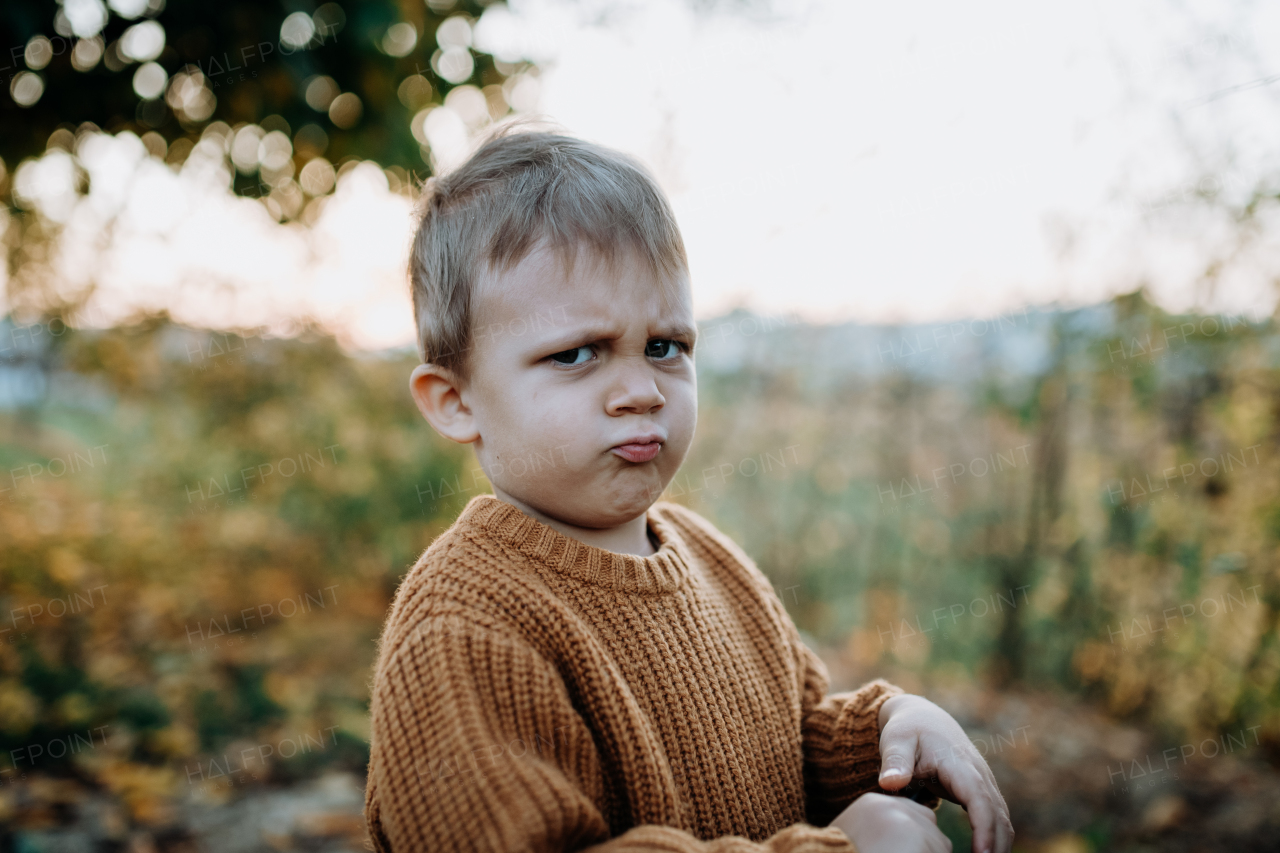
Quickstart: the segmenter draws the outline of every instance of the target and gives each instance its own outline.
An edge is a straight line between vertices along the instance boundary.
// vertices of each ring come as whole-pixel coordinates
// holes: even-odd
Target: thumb
[[[914,736],[892,734],[888,736],[882,736],[880,743],[881,759],[881,769],[879,777],[880,787],[887,790],[897,790],[906,786],[913,779],[916,749],[916,740]]]

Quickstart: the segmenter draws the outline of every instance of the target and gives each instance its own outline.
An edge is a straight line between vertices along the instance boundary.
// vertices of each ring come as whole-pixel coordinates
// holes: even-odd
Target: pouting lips
[[[630,462],[641,463],[652,461],[659,453],[662,446],[660,442],[655,442],[627,444],[615,446],[610,450],[616,455]]]

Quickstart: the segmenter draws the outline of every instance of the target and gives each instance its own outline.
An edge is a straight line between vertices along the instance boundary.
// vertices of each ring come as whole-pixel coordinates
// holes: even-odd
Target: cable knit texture
[[[740,548],[698,515],[674,504],[656,503],[647,518],[660,547],[651,557],[613,553],[569,538],[490,495],[472,499],[455,524],[428,549],[400,586],[383,633],[373,686],[371,752],[365,811],[377,851],[648,851],[777,851],[855,851],[842,832],[824,825],[860,793],[877,789],[880,705],[900,689],[881,681],[828,697],[825,666],[802,642],[770,584]]]

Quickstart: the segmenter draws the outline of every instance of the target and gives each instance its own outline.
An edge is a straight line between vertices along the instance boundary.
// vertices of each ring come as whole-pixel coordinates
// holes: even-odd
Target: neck
[[[642,514],[634,519],[612,528],[589,528],[576,526],[551,517],[522,501],[509,495],[495,486],[494,495],[499,499],[515,506],[531,517],[562,534],[590,546],[618,553],[649,557],[656,552],[648,535],[647,514]]]

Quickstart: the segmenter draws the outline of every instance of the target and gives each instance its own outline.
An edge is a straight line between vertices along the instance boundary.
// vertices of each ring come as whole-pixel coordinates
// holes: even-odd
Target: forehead
[[[551,322],[560,328],[582,322],[621,321],[643,319],[653,322],[678,321],[692,323],[692,307],[687,274],[683,273],[674,280],[665,281],[654,273],[645,259],[630,248],[621,249],[612,269],[600,255],[585,246],[577,246],[571,272],[558,255],[544,240],[513,268],[505,272],[492,272],[478,281],[472,308],[476,327],[524,322],[531,327],[545,327]]]

